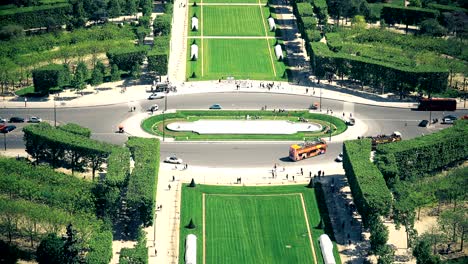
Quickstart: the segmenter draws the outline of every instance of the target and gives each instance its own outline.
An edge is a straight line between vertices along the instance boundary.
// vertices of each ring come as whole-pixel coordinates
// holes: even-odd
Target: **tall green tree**
[[[440,259],[436,256],[431,254],[431,251],[430,244],[427,240],[423,239],[424,240],[419,240],[414,248],[413,252],[413,256],[415,256],[417,260],[417,264],[436,264],[441,263]]]
[[[121,79],[120,70],[119,70],[117,65],[116,64],[112,64],[111,69],[111,80],[112,82],[119,81]]]
[[[86,64],[83,62],[79,62],[75,71],[73,83],[73,85],[75,88],[80,90],[85,88],[86,84],[86,80],[88,79],[88,70]]]
[[[83,250],[82,245],[83,241],[79,238],[77,230],[75,229],[71,223],[67,226],[66,231],[66,235],[64,239],[63,250],[64,257],[65,261],[63,263],[69,264],[73,264],[82,263],[83,261]]]
[[[137,15],[137,4],[136,0],[126,0],[126,11],[127,11],[129,15]]]
[[[69,21],[69,25],[68,25],[70,29],[80,28],[85,26],[87,21],[87,16],[85,10],[83,6],[83,0],[74,0],[71,2],[72,6],[71,18]]]
[[[120,0],[110,0],[109,3],[108,11],[111,18],[114,18],[120,16],[122,12],[121,7]]]

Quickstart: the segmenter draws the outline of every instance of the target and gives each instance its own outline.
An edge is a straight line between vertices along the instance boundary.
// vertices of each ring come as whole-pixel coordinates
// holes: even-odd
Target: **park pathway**
[[[186,78],[186,59],[187,39],[188,17],[188,7],[189,3],[185,0],[175,1],[173,6],[174,10],[172,24],[171,38],[170,45],[170,53],[168,69],[168,75],[169,81],[175,84],[184,82]]]

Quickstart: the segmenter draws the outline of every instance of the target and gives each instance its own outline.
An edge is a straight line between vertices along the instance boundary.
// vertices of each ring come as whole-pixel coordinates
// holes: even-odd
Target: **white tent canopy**
[[[327,234],[322,234],[319,238],[320,245],[322,253],[323,258],[324,260],[324,264],[336,264],[335,259],[333,253],[333,245],[330,239]]]
[[[274,49],[275,49],[275,54],[278,60],[283,59],[283,53],[282,48],[280,44],[277,44]]]
[[[198,18],[194,16],[191,19],[191,28],[193,31],[197,31],[198,29]]]
[[[197,60],[198,58],[198,46],[196,44],[192,44],[191,47],[191,57],[189,57],[193,60]]]
[[[276,28],[276,26],[275,21],[273,17],[269,17],[268,20],[270,31],[274,31]]]
[[[196,242],[197,238],[195,235],[191,234],[190,234],[186,236],[185,253],[185,264],[196,264]]]

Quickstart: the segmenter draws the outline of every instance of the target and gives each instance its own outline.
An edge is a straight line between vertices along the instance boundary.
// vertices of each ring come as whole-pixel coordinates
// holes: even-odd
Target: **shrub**
[[[148,55],[148,70],[154,72],[158,75],[166,75],[168,70],[168,54],[152,53]]]
[[[142,65],[146,55],[147,51],[147,47],[136,47],[132,49],[114,49],[107,52],[107,56],[109,60],[109,63],[113,65],[117,65],[118,69],[124,71],[131,71],[132,67],[133,67],[137,64]]]
[[[91,130],[88,128],[83,127],[79,125],[72,123],[67,123],[67,124],[59,126],[58,125],[58,129],[74,134],[85,137],[90,138],[91,134]]]
[[[35,92],[43,94],[48,94],[50,89],[54,87],[62,87],[66,85],[65,80],[67,79],[65,75],[66,75],[65,68],[61,65],[54,64],[50,64],[44,67],[34,70],[32,74]]]

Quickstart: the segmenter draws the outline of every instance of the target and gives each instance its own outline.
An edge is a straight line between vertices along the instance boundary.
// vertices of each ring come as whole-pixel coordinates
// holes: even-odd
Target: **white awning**
[[[185,253],[185,264],[196,264],[196,242],[197,238],[195,235],[191,234],[190,234],[186,236]]]
[[[197,60],[198,58],[198,46],[196,44],[192,44],[191,47],[191,54],[190,58],[193,60]]]
[[[194,17],[191,18],[191,24],[192,26],[191,25],[192,30],[196,31],[197,29],[198,31],[198,18],[194,16]]]
[[[276,26],[275,21],[273,17],[269,17],[268,20],[270,31],[274,31],[276,28]]]
[[[283,53],[282,48],[280,44],[277,44],[275,47],[275,54],[278,60],[283,59]]]
[[[335,259],[333,253],[333,244],[328,235],[324,234],[322,234],[319,238],[320,245],[324,262],[326,264],[336,264]]]

